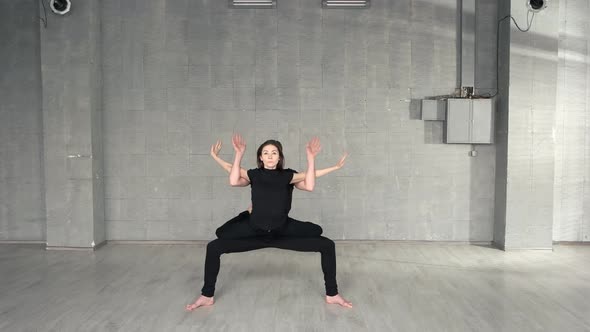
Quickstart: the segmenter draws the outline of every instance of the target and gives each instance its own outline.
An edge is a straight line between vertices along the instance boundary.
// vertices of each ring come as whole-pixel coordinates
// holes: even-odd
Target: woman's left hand
[[[349,153],[347,152],[345,152],[336,165],[336,168],[339,169],[344,166],[345,162],[345,159],[348,157]]]
[[[215,144],[211,146],[211,150],[210,152],[213,157],[218,156],[218,155],[220,151],[222,146],[222,143],[219,139]]]

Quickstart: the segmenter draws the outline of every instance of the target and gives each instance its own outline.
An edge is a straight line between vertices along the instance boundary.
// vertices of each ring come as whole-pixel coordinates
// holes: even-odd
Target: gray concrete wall
[[[230,134],[237,130],[245,136],[249,153],[242,166],[255,167],[254,150],[265,138],[278,138],[285,145],[287,166],[301,170],[305,163],[303,144],[313,135],[320,135],[324,145],[317,164],[322,168],[334,164],[345,149],[351,153],[345,168],[318,181],[316,193],[296,192],[291,216],[320,223],[328,236],[338,239],[492,240],[493,226],[495,147],[480,147],[477,158],[467,156],[471,146],[442,144],[442,122],[421,122],[417,99],[453,92],[456,82],[456,1],[374,1],[370,10],[321,10],[319,0],[282,0],[276,10],[228,10],[226,1],[128,1],[108,0],[102,2],[104,101],[105,207],[108,239],[147,240],[211,239],[215,228],[248,206],[249,188],[229,188],[227,176],[209,157],[209,147],[217,138],[224,140],[223,158],[231,160]],[[494,85],[495,58],[493,38],[478,44],[477,81],[484,89]],[[476,8],[478,33],[494,32],[495,11],[492,5]]]
[[[509,89],[510,67],[510,27],[513,22],[506,22],[505,18],[499,27],[498,34],[498,92],[496,98],[496,105],[497,109],[495,126],[496,134],[495,140],[496,154],[495,192],[494,221],[493,241],[500,248],[505,248],[506,224],[506,211],[507,201],[506,197],[507,185],[508,129],[509,125],[508,121],[509,101],[510,93]],[[503,0],[498,3],[498,6],[496,22],[510,14],[510,0]]]
[[[225,140],[224,157],[231,160],[229,137],[234,129],[246,134],[250,154],[262,140],[273,136],[285,142],[288,165],[299,170],[305,163],[302,145],[312,134],[319,134],[325,143],[318,166],[330,166],[345,148],[353,153],[344,169],[319,180],[316,193],[297,193],[292,216],[317,222],[334,238],[465,240],[494,240],[504,247],[507,236],[513,248],[547,244],[547,234],[559,241],[588,241],[590,223],[588,110],[590,91],[586,18],[590,15],[587,2],[570,0],[552,1],[548,10],[536,18],[531,36],[513,39],[512,60],[501,51],[500,88],[515,97],[510,109],[521,112],[508,114],[509,98],[498,99],[497,143],[490,147],[478,146],[479,157],[467,158],[468,146],[442,145],[442,123],[421,121],[414,101],[424,96],[447,93],[454,89],[456,68],[455,1],[436,2],[414,1],[375,3],[369,11],[322,11],[316,2],[304,0],[280,2],[277,11],[227,10],[225,1],[108,1],[101,3],[103,46],[99,47],[104,66],[89,68],[89,103],[93,105],[89,114],[91,154],[99,156],[104,142],[106,187],[92,186],[92,218],[100,220],[104,196],[107,224],[94,223],[89,231],[115,239],[210,239],[216,226],[248,205],[248,189],[229,188],[226,176],[208,156],[208,147],[217,137]],[[44,190],[38,2],[6,2],[0,23],[4,31],[0,56],[2,68],[0,113],[0,240],[44,240],[46,236]],[[482,93],[495,87],[495,4],[476,3],[476,33],[490,42],[476,41],[476,85]],[[45,47],[50,62],[73,50]],[[71,41],[73,29],[62,29],[47,37]],[[102,160],[94,159],[89,171],[101,177]],[[515,85],[508,91],[509,66],[520,67],[511,74]],[[520,23],[523,5],[518,4],[512,9]],[[97,97],[106,105],[103,123]],[[244,166],[254,167],[254,156],[249,156]],[[499,11],[512,5],[507,1],[501,2]],[[61,173],[48,169],[50,178]],[[104,72],[104,91],[99,87]],[[555,67],[557,80],[550,78]]]
[[[590,28],[587,23],[590,16],[590,6],[588,1],[578,0],[561,0],[559,8],[559,49],[557,102],[555,124],[555,164],[553,230],[553,239],[557,241],[590,241],[590,66],[588,61],[590,54]]]
[[[48,247],[76,247],[91,248],[106,240],[106,227],[104,223],[104,205],[102,163],[102,108],[100,2],[95,0],[74,3],[71,14],[63,16],[49,15],[47,28],[41,30],[41,63],[43,98],[45,197],[47,213],[47,234],[46,238]]]
[[[3,1],[0,13],[0,28],[3,32],[0,37],[0,101],[0,241],[43,241],[45,237],[45,210],[43,192],[43,179],[42,160],[43,156],[42,139],[41,94],[41,82],[39,48],[39,34],[38,1]]]
[[[535,15],[531,29],[527,32],[519,32],[513,23],[511,24],[510,55],[510,69],[508,111],[507,169],[505,249],[528,248],[552,248],[554,160],[554,139],[558,62],[558,27],[559,1],[555,1],[545,10]],[[526,27],[527,7],[519,1],[512,1],[510,6],[512,15],[521,27]]]

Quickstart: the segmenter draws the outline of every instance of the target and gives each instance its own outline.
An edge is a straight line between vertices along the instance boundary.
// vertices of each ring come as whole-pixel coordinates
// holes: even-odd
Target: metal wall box
[[[446,143],[471,144],[490,144],[494,143],[494,126],[495,106],[494,99],[447,99],[447,105],[446,128]]]
[[[447,105],[446,100],[422,99],[421,116],[422,120],[439,121],[444,121],[446,117],[446,107]]]

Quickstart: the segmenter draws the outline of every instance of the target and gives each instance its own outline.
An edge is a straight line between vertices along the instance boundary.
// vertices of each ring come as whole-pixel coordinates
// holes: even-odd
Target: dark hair
[[[266,141],[260,145],[257,151],[257,159],[256,157],[258,169],[259,168],[263,168],[264,166],[263,162],[260,160],[261,154],[262,156],[262,151],[265,146],[271,145],[275,146],[278,150],[279,154],[279,160],[276,167],[277,170],[283,170],[284,162],[284,157],[282,148],[282,144],[279,141],[270,139]]]

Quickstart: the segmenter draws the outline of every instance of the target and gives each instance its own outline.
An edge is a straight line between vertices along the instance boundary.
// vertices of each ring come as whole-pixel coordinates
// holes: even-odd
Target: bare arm
[[[246,173],[246,178],[242,177],[240,173],[241,168],[240,163],[245,151],[246,145],[242,137],[238,134],[234,134],[232,138],[232,142],[234,147],[235,152],[235,156],[233,164],[230,172],[229,179],[230,185],[235,186],[246,186],[250,183],[249,179]]]
[[[326,175],[343,167],[346,159],[349,153],[345,153],[339,160],[336,165],[326,168],[318,170],[315,171],[315,174],[316,178],[319,177]],[[307,191],[306,186],[303,184],[303,180],[306,178],[302,175],[306,173],[301,173],[298,177],[302,179],[298,182],[294,182],[296,188]]]
[[[219,152],[221,149],[222,143],[218,140],[215,144],[211,146],[211,155],[214,160],[225,170],[229,173],[230,173],[232,168],[232,164],[228,162],[225,161],[219,157]],[[240,177],[245,178],[243,179],[249,180],[246,169],[240,168]]]
[[[326,175],[343,167],[346,159],[348,157],[348,153],[344,153],[337,163],[334,166],[326,168],[320,170],[316,170],[316,177],[320,177]]]
[[[321,149],[320,141],[316,136],[306,145],[306,151],[308,163],[308,167],[306,172],[302,173],[294,174],[293,178],[291,183],[300,183],[296,188],[308,191],[313,191],[315,184],[315,157]],[[303,178],[303,181],[300,179]]]
[[[224,160],[219,157],[219,152],[221,148],[222,143],[219,141],[211,147],[211,156],[226,172],[230,173],[232,168],[232,164]],[[315,173],[316,178],[326,175],[342,168],[348,155],[346,152],[340,159],[336,165],[326,168],[316,170]],[[302,182],[303,182],[305,178],[306,172],[294,174],[294,179],[291,183],[295,183],[296,188],[303,190],[306,190]],[[240,176],[245,179],[248,179],[247,170],[240,168]]]

